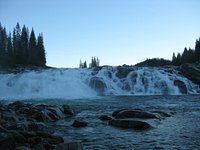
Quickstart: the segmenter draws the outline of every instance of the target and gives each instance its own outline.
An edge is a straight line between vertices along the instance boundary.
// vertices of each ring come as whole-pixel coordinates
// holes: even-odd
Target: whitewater
[[[183,76],[179,74],[179,72],[173,69],[169,68],[149,68],[145,67],[141,68],[135,67],[129,67],[128,69],[125,67],[111,67],[107,66],[96,69],[71,69],[57,68],[38,70],[37,71],[31,70],[27,70],[22,72],[14,73],[4,73],[6,72],[0,74],[0,99],[4,100],[11,99],[21,99],[19,100],[28,99],[44,99],[55,98],[70,99],[89,98],[93,98],[102,95],[110,96],[111,95],[152,95],[169,95],[192,94],[196,94],[200,92],[199,86],[193,83],[189,80]],[[185,94],[180,90],[185,90]],[[175,84],[179,81],[179,85]]]

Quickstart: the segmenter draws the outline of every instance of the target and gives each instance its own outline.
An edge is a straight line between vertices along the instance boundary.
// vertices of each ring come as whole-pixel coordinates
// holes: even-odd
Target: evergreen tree
[[[177,64],[178,66],[181,65],[181,54],[179,52],[177,55]]]
[[[6,57],[8,66],[13,66],[14,64],[13,53],[13,49],[12,40],[11,33],[9,33],[7,40],[7,59]]]
[[[175,53],[173,53],[172,59],[172,63],[173,65],[177,65],[177,59]]]
[[[37,65],[40,66],[45,66],[46,65],[46,61],[45,50],[43,42],[43,38],[42,34],[39,34],[37,41],[37,53],[38,57],[37,55],[38,60]]]
[[[37,50],[36,46],[37,48],[35,34],[33,28],[30,35],[29,46],[29,60],[28,58],[29,65],[37,66],[37,55],[38,57]]]
[[[15,28],[15,48],[14,46],[15,50],[14,48],[15,54],[15,58],[16,64],[24,65],[23,64],[23,56],[22,58],[23,54],[22,49],[21,45],[22,47],[21,42],[21,29],[19,24],[18,22]]]
[[[21,56],[21,61],[22,63],[20,64],[27,65],[28,63],[28,35],[26,26],[24,25],[22,29],[21,38],[21,54],[20,58]]]
[[[83,68],[87,68],[87,65],[86,60],[83,65]]]
[[[195,59],[194,57],[195,61],[200,61],[200,37],[199,40],[196,40],[195,47],[195,53],[194,51]]]

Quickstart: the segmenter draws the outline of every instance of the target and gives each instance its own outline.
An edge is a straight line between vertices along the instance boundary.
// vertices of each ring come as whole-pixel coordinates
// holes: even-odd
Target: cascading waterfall
[[[126,67],[122,68],[116,67],[103,67],[98,70],[92,69],[52,69],[37,71],[28,71],[21,73],[0,74],[0,99],[23,99],[46,98],[85,98],[94,97],[98,95],[168,95],[191,94],[195,94],[199,92],[199,86],[193,83],[186,78],[178,74],[175,70],[171,69],[147,68],[148,67],[140,68],[132,67],[127,69]]]

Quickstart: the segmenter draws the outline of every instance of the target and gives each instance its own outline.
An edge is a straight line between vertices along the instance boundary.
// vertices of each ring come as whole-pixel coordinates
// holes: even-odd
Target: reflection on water
[[[138,149],[153,149],[157,150],[166,149],[178,149],[182,150],[195,149],[199,149],[200,145],[200,95],[188,95],[186,96],[144,96],[132,97],[128,96],[108,97],[100,97],[95,99],[65,100],[49,100],[44,102],[46,102],[55,104],[66,103],[76,110],[77,115],[75,117],[65,120],[61,120],[56,123],[56,133],[60,134],[64,137],[65,141],[82,141],[85,150],[100,150],[109,149],[118,150],[125,149],[129,150]],[[138,108],[146,110],[160,110],[165,112],[169,112],[173,114],[172,116],[163,120],[153,123],[154,128],[148,131],[142,132],[138,132],[128,129],[129,130],[116,128],[107,125],[107,122],[102,122],[97,118],[102,115],[106,115],[111,116],[112,112],[123,108]],[[79,119],[88,122],[88,126],[84,128],[77,129],[70,126],[75,119]]]

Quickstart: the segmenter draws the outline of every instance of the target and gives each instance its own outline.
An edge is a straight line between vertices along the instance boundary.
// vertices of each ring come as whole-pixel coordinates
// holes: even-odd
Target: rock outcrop
[[[195,83],[199,85],[200,85],[200,62],[199,62],[195,64],[184,64],[179,67],[179,71],[186,77]]]
[[[67,117],[70,117],[74,115],[74,111],[67,105],[59,106],[53,106],[45,104],[36,104],[26,103],[18,101],[7,105],[0,104],[0,148],[3,149],[39,149],[43,150],[48,149],[55,149],[55,146],[64,142],[63,138],[58,135],[53,135],[54,131],[51,126],[48,125],[49,122],[53,122],[59,119],[63,119]]]

